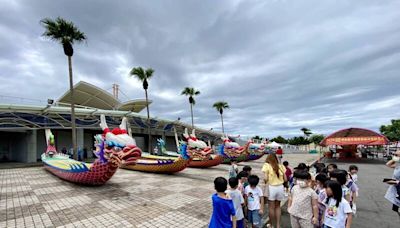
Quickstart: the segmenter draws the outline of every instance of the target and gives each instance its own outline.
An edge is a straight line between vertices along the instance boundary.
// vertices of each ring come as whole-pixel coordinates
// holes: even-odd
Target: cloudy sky
[[[174,120],[181,116],[183,121],[190,122],[190,113],[187,98],[179,95],[184,86],[193,86],[202,92],[196,99],[195,114],[195,124],[205,128],[221,129],[219,115],[211,106],[216,101],[223,100],[228,102],[232,108],[225,113],[226,129],[231,134],[272,136],[281,135],[288,136],[299,135],[301,127],[308,127],[314,132],[325,134],[346,127],[362,127],[376,129],[389,122],[391,118],[399,118],[400,102],[400,1],[305,0],[219,1],[210,0],[196,1],[181,0],[133,1],[66,0],[62,1],[0,0],[0,103],[22,101],[6,96],[30,98],[24,103],[57,98],[68,88],[67,61],[60,45],[42,38],[43,29],[38,21],[45,17],[53,18],[60,16],[74,22],[88,37],[87,43],[75,45],[73,61],[75,83],[83,80],[109,90],[113,83],[118,83],[127,97],[121,94],[122,99],[143,98],[144,94],[140,82],[128,77],[129,70],[134,66],[152,67],[156,72],[150,83],[151,115]]]

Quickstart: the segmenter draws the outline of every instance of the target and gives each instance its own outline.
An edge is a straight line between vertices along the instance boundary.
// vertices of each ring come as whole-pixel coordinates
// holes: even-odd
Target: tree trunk
[[[192,128],[193,129],[194,129],[194,125],[193,114],[193,105],[194,104],[190,103],[191,114]]]
[[[223,136],[224,134],[224,127],[223,116],[221,113],[221,118],[222,128]]]
[[[68,56],[69,77],[70,91],[70,95],[71,95],[70,99],[71,109],[71,118],[72,138],[72,143],[73,153],[73,157],[76,161],[78,159],[77,148],[76,130],[75,115],[74,97],[73,82],[72,63],[71,56]]]
[[[152,153],[152,143],[151,130],[150,115],[149,111],[148,96],[147,89],[145,89],[146,106],[147,110],[147,117],[148,133],[148,151],[151,155]]]

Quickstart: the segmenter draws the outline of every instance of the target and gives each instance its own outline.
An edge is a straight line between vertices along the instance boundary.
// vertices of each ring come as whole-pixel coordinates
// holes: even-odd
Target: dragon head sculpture
[[[128,135],[126,127],[126,123],[127,121],[126,117],[123,118],[120,126],[111,130],[108,128],[105,117],[104,115],[101,115],[101,121],[100,125],[103,131],[103,135],[96,135],[95,138],[96,155],[100,160],[102,162],[110,162],[116,165],[122,164],[129,165],[135,164],[137,159],[141,156],[141,150],[136,146],[136,142],[132,137]]]

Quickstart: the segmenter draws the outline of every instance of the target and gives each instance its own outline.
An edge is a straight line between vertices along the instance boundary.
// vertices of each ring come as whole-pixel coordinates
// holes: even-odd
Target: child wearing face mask
[[[291,223],[291,228],[313,228],[313,223],[314,225],[318,224],[318,196],[314,190],[310,186],[311,176],[308,172],[303,170],[298,170],[300,171],[295,171],[294,175],[296,179],[296,183],[291,190],[290,195],[288,201],[288,211],[290,215]]]
[[[357,184],[358,180],[358,167],[355,165],[350,165],[349,168],[349,172],[353,181],[353,182]]]

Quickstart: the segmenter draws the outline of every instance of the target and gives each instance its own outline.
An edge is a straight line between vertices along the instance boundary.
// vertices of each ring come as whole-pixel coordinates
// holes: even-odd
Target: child
[[[235,161],[231,161],[231,165],[229,171],[229,178],[236,177],[238,173],[238,169],[237,162]]]
[[[288,161],[284,161],[283,164],[285,166],[286,170],[285,174],[287,178],[288,181],[284,183],[284,185],[286,189],[287,192],[290,185],[291,187],[292,185],[292,176],[293,172],[291,167],[289,165]]]
[[[315,189],[316,193],[318,196],[318,223],[314,226],[317,228],[321,228],[323,224],[322,220],[324,215],[325,207],[324,203],[327,197],[325,189],[325,183],[328,179],[327,175],[323,173],[321,173],[317,175],[315,179],[316,181],[316,185]]]
[[[350,198],[350,202],[349,200],[350,205],[353,210],[353,214],[357,213],[356,212],[356,205],[355,203],[358,196],[358,190],[359,190],[357,185],[352,179],[352,177],[350,173],[348,173],[346,177],[347,177],[346,183],[345,185],[349,190]]]
[[[237,228],[244,228],[244,216],[242,207],[244,204],[244,199],[242,193],[237,189],[239,183],[238,178],[233,177],[229,179],[229,183],[230,189],[225,192],[229,195],[233,202],[236,213],[235,212]]]
[[[324,217],[324,227],[331,228],[350,228],[352,221],[352,210],[348,202],[342,196],[342,189],[340,184],[336,181],[326,181],[326,190],[327,198],[325,202],[326,207]]]
[[[242,170],[246,172],[247,172],[248,176],[252,175],[251,174],[251,172],[252,168],[250,166],[246,165],[247,166],[244,166]],[[246,182],[245,181],[244,188],[248,186],[248,182]]]
[[[247,172],[245,171],[241,171],[237,176],[237,177],[239,181],[238,190],[241,191],[242,195],[244,195],[244,190],[245,188],[248,184],[248,176],[249,176]]]
[[[328,175],[330,178],[330,173],[339,168],[337,166],[336,164],[329,164],[327,167]]]
[[[354,183],[357,183],[358,179],[358,167],[355,165],[350,165],[349,168],[349,172]]]
[[[210,223],[208,228],[219,228],[223,227],[232,228],[236,228],[236,218],[235,216],[236,212],[232,201],[225,192],[227,188],[227,180],[222,177],[217,177],[214,181],[214,187],[217,192],[212,196],[213,210]]]
[[[249,177],[251,174],[251,170],[253,169],[249,166],[247,165],[245,166],[244,166],[242,170],[248,173]]]
[[[238,189],[241,193],[244,198],[245,195],[245,188],[248,184],[248,176],[249,176],[247,172],[245,171],[240,171],[237,177],[239,181],[238,188]],[[247,212],[246,206],[244,204],[242,207],[244,213],[245,219],[244,223],[246,224]]]
[[[351,194],[350,189],[346,186],[348,173],[347,172],[346,170],[342,170],[336,169],[337,170],[333,170],[330,174],[331,180],[334,180],[340,183],[342,187],[342,196],[348,201],[346,202],[350,202],[351,198]]]
[[[259,181],[259,177],[255,175],[252,175],[248,177],[249,187],[248,185],[245,189],[245,196],[246,200],[245,201],[248,209],[247,214],[248,212],[248,220],[252,225],[253,228],[258,228],[262,226],[261,221],[261,215],[263,214],[264,208],[264,200],[263,193],[261,189],[258,185]]]
[[[308,172],[304,171],[296,171],[296,185],[292,187],[288,202],[288,211],[290,215],[291,225],[292,228],[312,228],[313,224],[317,224],[318,220],[318,197],[314,190],[310,186],[311,176]]]

